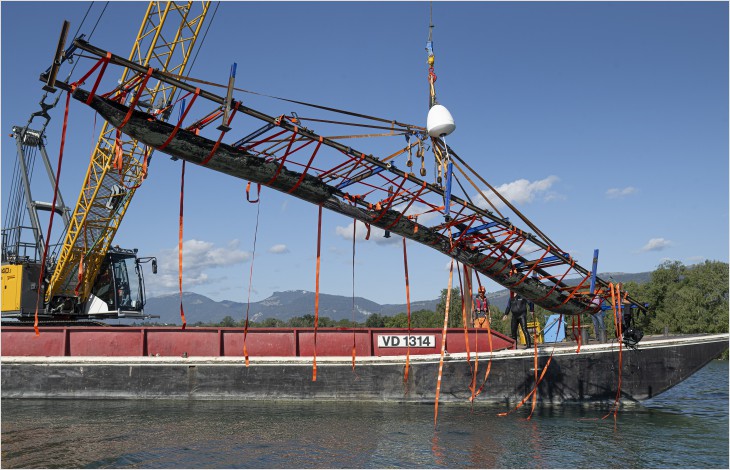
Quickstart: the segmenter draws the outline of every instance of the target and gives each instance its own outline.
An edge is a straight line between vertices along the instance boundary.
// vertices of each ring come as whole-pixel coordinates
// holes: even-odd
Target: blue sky
[[[588,269],[594,248],[600,248],[599,272],[636,272],[653,270],[666,259],[692,264],[706,259],[728,261],[728,10],[727,2],[435,2],[433,8],[438,100],[452,112],[458,126],[448,143],[483,177],[509,197],[530,220]],[[237,87],[425,126],[428,99],[425,44],[428,32],[429,4],[425,2],[222,2],[190,75],[225,83],[231,62],[238,63]],[[189,164],[186,175],[184,289],[220,300],[246,301],[257,207],[245,202],[245,182]],[[75,33],[90,3],[86,2],[2,2],[2,152],[3,212],[16,152],[14,139],[7,137],[13,125],[25,124],[43,94],[37,75],[49,66],[64,17]],[[261,300],[280,290],[315,290],[317,207],[264,188],[253,274],[252,300]],[[160,259],[160,274],[146,276],[149,296],[177,292],[177,243],[180,165],[159,152],[151,164],[150,175],[133,200],[114,242]],[[382,303],[405,303],[402,251],[399,240],[357,240],[354,294]],[[321,292],[352,296],[351,220],[326,212],[323,224]],[[69,206],[75,202],[101,125],[81,104],[72,103],[60,188]],[[127,57],[147,2],[110,2],[90,42]],[[448,281],[448,258],[410,242],[409,261],[411,300],[435,299]],[[294,105],[238,93],[235,98],[272,116],[291,112]],[[52,162],[57,160],[63,109],[60,104],[52,113],[47,145]],[[105,4],[95,2],[81,31],[88,34]],[[490,281],[488,291],[501,289]]]

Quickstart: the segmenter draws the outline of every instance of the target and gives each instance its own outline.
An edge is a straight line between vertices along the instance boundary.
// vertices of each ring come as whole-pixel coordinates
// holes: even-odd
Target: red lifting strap
[[[294,130],[291,137],[286,150],[274,175],[265,185],[270,186],[278,177],[287,159],[290,154],[291,148],[298,134],[298,126],[294,126]],[[302,148],[312,143],[314,141],[310,141],[299,148]]]
[[[179,130],[183,122],[189,111],[192,107],[196,99],[200,93],[200,88],[196,88],[194,95],[189,105],[184,111],[177,124],[166,141],[157,149],[162,150],[168,146],[168,145],[175,136]]]
[[[103,64],[98,76],[86,102],[87,106],[90,104],[94,96],[99,85],[100,81],[104,74],[107,66],[111,57],[111,52],[107,52],[107,54],[104,58],[100,59]],[[92,71],[98,67],[98,62],[97,65],[92,68]],[[80,80],[83,81],[84,79]]]
[[[118,129],[121,130],[125,127],[129,120],[139,100],[146,85],[154,70],[154,69],[150,67],[145,75],[144,79],[140,85],[138,91],[130,104],[128,112]]]
[[[287,192],[291,193],[297,189],[305,177],[319,149],[322,144],[324,138],[320,135],[318,143],[311,156],[305,168],[296,184]]]
[[[224,135],[225,135],[226,131],[224,129],[221,133],[213,148],[210,153],[206,158],[200,165],[205,166],[212,158],[216,152],[221,142]],[[233,111],[226,124],[229,127],[240,105],[240,102],[235,102]]]
[[[39,330],[38,326],[39,322],[38,316],[39,310],[39,305],[42,294],[41,293],[45,271],[46,256],[48,252],[49,248],[50,237],[52,229],[55,210],[51,210],[48,229],[46,233],[46,239],[41,261],[41,266],[39,274],[37,296],[34,320],[34,327],[35,335],[39,336]],[[59,192],[58,184],[60,180],[60,175],[64,150],[66,133],[67,127],[70,98],[70,92],[67,92],[67,96],[64,117],[57,169],[53,198],[52,203],[52,208],[56,209],[56,203]]]

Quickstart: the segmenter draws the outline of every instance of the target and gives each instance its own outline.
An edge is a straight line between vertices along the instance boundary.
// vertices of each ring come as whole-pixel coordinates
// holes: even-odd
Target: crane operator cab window
[[[132,311],[140,311],[143,304],[140,284],[135,256],[127,256],[111,255],[102,267],[99,276],[92,292],[97,297],[106,303],[109,311],[121,310]]]

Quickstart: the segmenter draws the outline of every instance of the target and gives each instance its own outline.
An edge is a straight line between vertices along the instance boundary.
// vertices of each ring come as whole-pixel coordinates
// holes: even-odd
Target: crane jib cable
[[[388,123],[392,125],[407,129],[414,129],[422,132],[426,130],[424,127],[400,122],[399,121],[386,119],[364,114],[316,104],[297,100],[289,99],[252,91],[240,88],[233,87],[233,90],[264,97],[292,103],[341,114],[347,115],[380,122]],[[218,83],[165,72],[160,71],[160,74],[172,78],[183,81],[198,83],[227,89],[227,85],[223,85]]]

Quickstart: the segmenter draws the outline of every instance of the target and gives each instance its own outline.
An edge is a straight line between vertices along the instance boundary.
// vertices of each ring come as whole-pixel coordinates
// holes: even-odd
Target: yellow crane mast
[[[91,157],[84,184],[81,190],[54,270],[46,294],[46,301],[51,308],[57,308],[71,299],[81,303],[88,298],[102,264],[136,189],[146,176],[144,166],[146,146],[119,135],[114,127],[105,122]],[[211,2],[167,2],[153,1],[149,4],[131,53],[129,60],[141,65],[183,76]],[[166,109],[173,101],[177,87],[155,80],[149,80],[145,86],[139,88],[138,106],[153,109]],[[119,83],[122,87],[133,77],[134,73],[125,68]]]

